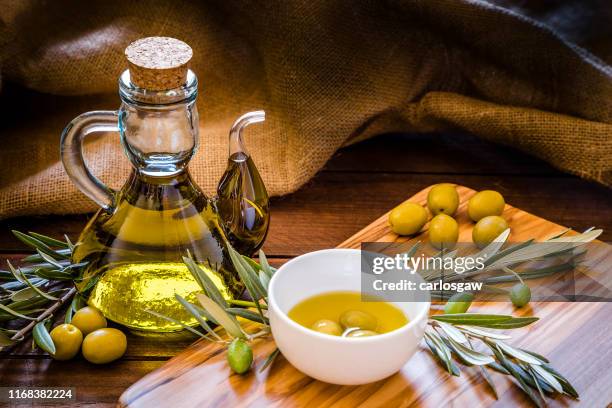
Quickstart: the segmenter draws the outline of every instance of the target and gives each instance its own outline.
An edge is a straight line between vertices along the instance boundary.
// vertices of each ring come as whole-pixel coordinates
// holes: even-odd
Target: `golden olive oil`
[[[187,324],[196,324],[195,320],[174,297],[178,294],[192,303],[197,303],[195,295],[203,291],[183,262],[182,257],[190,254],[200,267],[226,298],[239,296],[244,287],[234,273],[225,243],[225,238],[213,205],[195,186],[188,175],[184,173],[172,178],[145,178],[141,175],[133,175],[117,200],[117,205],[112,214],[100,209],[82,233],[73,255],[73,262],[87,262],[77,287],[88,300],[89,304],[99,309],[108,319],[136,330],[163,332],[183,329],[179,324],[166,320],[148,312],[152,311]]]
[[[311,328],[317,320],[326,319],[340,323],[340,316],[347,311],[361,311],[369,314],[375,317],[377,321],[377,326],[375,331],[381,334],[395,330],[403,326],[408,323],[408,319],[400,309],[388,302],[375,300],[366,302],[362,301],[361,293],[350,291],[336,291],[324,293],[310,297],[298,303],[289,312],[287,316],[304,327]]]
[[[266,189],[252,158],[242,151],[231,155],[228,161],[228,166],[219,183],[218,188],[217,207],[230,243],[239,252],[245,254],[252,254],[261,247],[267,234],[269,223],[269,202]]]

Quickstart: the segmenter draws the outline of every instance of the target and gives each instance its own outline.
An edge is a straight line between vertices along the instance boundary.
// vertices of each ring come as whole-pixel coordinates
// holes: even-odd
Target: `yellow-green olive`
[[[242,339],[236,338],[229,344],[227,355],[227,360],[232,370],[238,374],[242,374],[249,370],[252,364],[253,358],[252,350],[248,343]]]
[[[119,358],[125,353],[127,346],[127,338],[120,330],[113,328],[102,328],[92,332],[85,337],[82,346],[82,353],[86,360],[95,364],[105,364],[113,361]]]
[[[459,231],[458,224],[455,219],[445,214],[439,214],[432,218],[429,225],[429,240],[432,245],[438,249],[454,247],[458,239]]]
[[[409,202],[405,202],[394,208],[389,215],[389,221],[392,231],[399,235],[411,235],[420,231],[427,221],[427,211],[420,205]]]
[[[339,336],[342,334],[342,329],[340,325],[336,322],[332,320],[326,319],[322,319],[315,322],[311,327],[311,329],[321,333],[330,335]]]
[[[437,215],[443,213],[452,216],[457,210],[459,203],[459,197],[454,185],[446,183],[434,185],[429,191],[427,199],[427,205],[432,215]]]
[[[456,293],[452,296],[448,300],[444,307],[445,314],[450,314],[465,313],[469,308],[471,304],[474,299],[474,295],[469,292],[459,292],[461,293]]]
[[[56,327],[50,332],[50,336],[55,346],[56,352],[51,356],[57,360],[68,360],[73,358],[79,351],[83,340],[83,336],[80,330],[76,327],[70,324],[63,324]]]
[[[370,314],[359,310],[350,310],[346,311],[340,315],[340,323],[345,329],[349,328],[353,328],[357,327],[363,330],[368,330],[375,331],[378,325],[378,322],[376,318]]]
[[[504,209],[505,201],[503,197],[499,192],[491,190],[483,190],[472,196],[468,202],[468,215],[475,223],[487,216],[496,215],[501,215]]]
[[[366,337],[378,335],[379,333],[375,331],[371,330],[363,330],[359,329],[361,330],[354,330],[349,332],[346,336],[347,337],[353,338]]]
[[[81,331],[84,336],[86,336],[90,333],[98,329],[104,328],[107,326],[107,322],[105,318],[101,313],[101,312],[94,308],[89,306],[77,310],[71,320],[71,324],[77,327]]]
[[[488,216],[479,220],[474,227],[472,233],[473,242],[481,249],[489,244],[503,232],[508,228],[508,223],[501,216]]]

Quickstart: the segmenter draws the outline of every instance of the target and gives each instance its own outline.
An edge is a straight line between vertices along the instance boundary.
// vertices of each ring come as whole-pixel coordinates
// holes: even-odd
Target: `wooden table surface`
[[[469,135],[461,134],[406,135],[385,135],[341,150],[315,178],[296,193],[273,200],[271,229],[264,249],[275,265],[281,264],[289,258],[313,250],[334,247],[398,203],[429,185],[439,182],[453,182],[477,189],[491,188],[500,191],[509,203],[554,222],[581,230],[593,226],[605,229],[601,240],[610,241],[612,237],[612,193],[604,187],[558,172],[550,166],[511,148],[485,143]],[[157,368],[191,342],[190,338],[174,340],[151,339],[129,335],[126,357],[106,366],[93,366],[80,357],[68,362],[55,362],[42,352],[32,351],[29,342],[0,354],[0,386],[65,386],[76,387],[78,402],[102,406],[114,406],[119,396],[127,387],[147,373]],[[0,221],[0,261],[20,258],[28,250],[10,235],[11,229],[39,232],[54,235],[65,233],[75,239],[87,220],[87,215],[60,217],[32,217]]]

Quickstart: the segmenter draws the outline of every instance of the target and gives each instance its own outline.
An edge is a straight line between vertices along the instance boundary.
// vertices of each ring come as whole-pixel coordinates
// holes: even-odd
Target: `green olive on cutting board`
[[[486,216],[497,215],[501,215],[504,209],[505,201],[503,197],[499,192],[491,190],[483,190],[472,196],[468,202],[468,216],[476,223]]]
[[[456,212],[459,204],[459,197],[455,185],[447,183],[442,183],[433,186],[430,190],[427,197],[427,205],[432,215],[437,215],[442,213],[451,216]]]
[[[445,214],[439,214],[432,218],[429,225],[429,240],[432,245],[438,249],[447,248],[452,248],[457,243],[459,232],[458,222],[453,218]]]
[[[411,235],[420,231],[427,221],[428,214],[424,207],[415,203],[406,202],[397,206],[390,212],[389,221],[392,231],[399,235]]]
[[[509,227],[505,219],[499,216],[488,216],[479,220],[474,227],[472,233],[473,242],[480,248],[483,248],[489,244]]]

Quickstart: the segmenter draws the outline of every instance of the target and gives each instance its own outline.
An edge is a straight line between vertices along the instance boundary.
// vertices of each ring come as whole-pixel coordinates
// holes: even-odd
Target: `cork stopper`
[[[189,45],[179,40],[168,37],[147,37],[131,43],[125,50],[127,60],[130,73],[130,81],[140,88],[156,91],[167,90],[179,87],[186,83],[187,73],[193,53]]]

